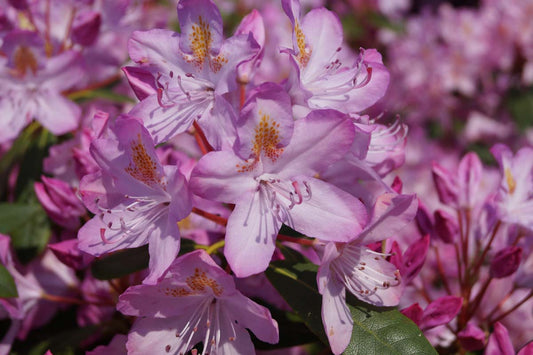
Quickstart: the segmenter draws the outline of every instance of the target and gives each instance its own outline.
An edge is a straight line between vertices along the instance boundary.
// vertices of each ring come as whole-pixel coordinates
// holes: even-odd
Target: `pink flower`
[[[155,283],[178,254],[180,243],[180,235],[177,223],[191,212],[191,202],[185,179],[176,166],[162,166],[157,158],[153,142],[149,134],[140,122],[128,116],[119,116],[109,138],[94,140],[91,146],[91,153],[101,168],[101,172],[85,176],[81,181],[80,190],[84,203],[95,216],[80,229],[78,235],[79,249],[95,256],[121,249],[137,247],[149,243],[150,261],[149,265],[150,273],[144,282]]]
[[[382,62],[381,56],[375,49],[362,50],[358,58],[350,54],[343,55],[343,32],[341,23],[337,16],[324,8],[314,9],[301,19],[300,14],[300,4],[298,0],[283,0],[282,4],[285,12],[291,21],[293,29],[293,49],[286,51],[291,54],[291,60],[294,70],[288,80],[289,91],[298,104],[307,106],[312,109],[323,108],[335,109],[345,113],[354,113],[359,112],[371,106],[384,95],[389,83],[389,74]]]
[[[491,150],[499,164],[502,178],[496,200],[501,219],[505,222],[518,224],[530,230],[533,230],[533,149],[529,147],[525,147],[519,150],[514,157],[511,150],[506,146],[502,144],[497,144]]]
[[[36,33],[25,31],[13,31],[4,37],[1,50],[9,58],[0,58],[0,109],[2,113],[0,117],[0,143],[15,139],[25,126],[35,119],[55,135],[61,135],[75,129],[78,125],[81,111],[75,103],[62,96],[61,92],[74,86],[83,74],[77,53],[70,51],[66,51],[53,57],[47,58],[44,51],[44,42]]]
[[[181,0],[178,4],[178,17],[182,34],[170,31],[156,29],[144,32],[134,32],[129,43],[129,50],[131,58],[152,74],[151,81],[156,83],[155,92],[148,96],[131,111],[132,115],[143,118],[145,125],[154,138],[155,142],[159,143],[185,131],[197,120],[213,147],[231,146],[235,138],[234,111],[229,102],[221,96],[237,88],[237,68],[240,63],[251,59],[260,49],[250,33],[237,35],[225,40],[222,31],[222,18],[216,5],[211,0]],[[135,76],[136,81],[130,83],[134,84],[143,81],[141,77]]]
[[[265,84],[253,92],[243,108],[239,124],[238,138],[233,151],[212,152],[202,157],[192,174],[191,187],[199,196],[217,201],[231,203],[236,205],[228,221],[226,237],[225,255],[232,269],[239,278],[264,271],[269,263],[275,248],[275,239],[283,223],[309,236],[325,240],[346,241],[361,230],[361,221],[367,217],[362,202],[347,193],[314,177],[318,173],[343,156],[351,146],[354,135],[352,123],[341,113],[331,110],[314,111],[305,118],[294,122],[292,116],[289,97],[278,85]]]
[[[394,234],[414,218],[417,208],[417,201],[414,196],[386,194],[379,197],[369,222],[364,230],[357,234],[348,243],[337,243],[329,242],[323,247],[321,264],[317,276],[318,288],[323,297],[322,306],[322,317],[325,330],[333,353],[339,354],[344,351],[350,340],[353,327],[353,321],[345,300],[346,290],[365,302],[381,306],[394,306],[398,304],[404,288],[399,271],[396,266],[385,259],[386,255],[373,251],[365,246],[370,243],[382,240]]]
[[[195,347],[196,343],[203,342],[204,348],[202,354],[253,354],[254,350],[250,337],[245,328],[250,329],[260,340],[275,344],[278,340],[278,327],[267,309],[255,303],[237,291],[232,277],[224,272],[210,257],[204,250],[198,250],[178,258],[170,267],[162,279],[156,285],[142,285],[130,287],[120,297],[117,309],[124,314],[140,317],[134,324],[128,336],[127,347],[129,354],[163,353],[184,354]]]

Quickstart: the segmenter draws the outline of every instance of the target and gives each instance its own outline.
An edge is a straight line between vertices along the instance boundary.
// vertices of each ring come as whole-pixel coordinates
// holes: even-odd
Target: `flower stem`
[[[505,312],[499,316],[495,319],[490,321],[490,323],[494,323],[504,318],[515,310],[521,306],[527,301],[531,298],[533,297],[533,289],[530,293],[521,300],[510,309]]]
[[[309,246],[313,246],[315,241],[313,240],[295,237],[289,236],[288,235],[278,234],[276,238],[282,241],[286,241],[296,243],[302,245]]]
[[[200,149],[204,155],[211,151],[215,150],[214,149],[209,143],[203,131],[196,121],[194,121],[193,124],[195,131],[194,135],[198,145]]]
[[[214,214],[208,212],[195,207],[192,207],[192,212],[212,221],[223,226],[227,226],[227,219],[218,215]]]
[[[212,254],[225,245],[225,240],[221,240],[217,242],[210,246],[206,249],[206,252],[210,255]]]

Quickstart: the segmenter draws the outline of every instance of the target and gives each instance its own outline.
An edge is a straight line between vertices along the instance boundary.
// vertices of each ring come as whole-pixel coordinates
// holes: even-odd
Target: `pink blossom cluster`
[[[498,1],[484,0],[476,7],[453,7],[446,2],[433,9],[423,7],[419,14],[392,20],[401,26],[403,30],[382,29],[378,35],[386,47],[386,54],[392,77],[389,98],[384,104],[384,108],[402,113],[409,121],[418,123],[437,122],[445,127],[446,131],[452,130],[454,126],[467,124],[461,135],[468,141],[513,139],[517,132],[507,105],[509,95],[512,91],[527,89],[533,82],[533,26],[531,22],[532,6],[530,1]]]
[[[525,146],[515,153],[505,144],[495,144],[490,150],[499,169],[484,165],[474,152],[457,162],[433,142],[427,141],[415,125],[437,117],[445,124],[475,107],[490,116],[499,113],[499,99],[515,82],[515,61],[523,59],[521,83],[530,84],[530,22],[519,20],[528,4],[485,1],[478,10],[459,10],[443,4],[437,15],[428,13],[408,19],[406,36],[389,36],[386,50],[392,64],[385,66],[380,52],[373,48],[353,50],[346,42],[340,17],[316,1],[283,0],[279,2],[180,0],[168,6],[151,0],[0,0],[0,211],[0,266],[0,355],[20,350],[51,323],[70,323],[89,333],[76,348],[91,354],[252,354],[264,347],[274,350],[290,336],[285,314],[292,315],[291,325],[304,324],[321,351],[339,354],[358,349],[353,337],[361,326],[352,312],[358,307],[370,313],[396,310],[402,320],[442,351],[483,351],[487,354],[532,354],[533,259],[530,255],[533,226],[533,150]],[[271,276],[272,271],[302,285],[297,298],[320,298],[317,314],[302,314]],[[374,8],[396,19],[407,11],[408,1],[353,1],[342,6]],[[297,259],[314,276],[311,285],[284,267]],[[408,128],[401,118],[388,119],[390,111],[404,113],[415,134],[408,143]],[[45,233],[27,237],[41,212]],[[456,92],[473,102],[467,111],[460,111]],[[312,346],[277,350],[283,353],[313,353]],[[307,318],[319,318],[318,330]],[[57,319],[70,312],[72,320]],[[237,20],[227,14],[240,12]]]

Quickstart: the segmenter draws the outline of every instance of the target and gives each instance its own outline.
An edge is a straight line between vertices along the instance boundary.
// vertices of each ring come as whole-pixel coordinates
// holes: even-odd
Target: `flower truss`
[[[443,95],[449,91],[472,98],[477,87],[494,94],[516,81],[510,68],[524,66],[525,78],[533,56],[529,21],[519,21],[522,7],[484,2],[479,8],[497,8],[508,21],[496,27],[495,13],[486,12],[482,28],[500,28],[496,37],[509,36],[521,52],[516,58],[502,42],[488,59],[489,34],[469,26],[477,21],[474,11],[459,12],[443,5],[438,16],[444,23],[437,30],[428,11],[406,23],[405,31],[394,32],[394,19],[408,12],[408,0],[388,1],[323,1],[133,0],[0,0],[0,354],[32,352],[107,354],[249,354],[270,350],[286,354],[390,352],[444,353],[531,354],[533,282],[533,149],[491,142],[492,167],[472,152],[457,162],[445,150],[427,141],[420,127],[409,127],[389,107],[419,108],[405,115],[426,123],[428,113],[447,117],[460,98]],[[474,80],[479,68],[497,68],[479,83]],[[453,38],[453,27],[478,45],[464,45],[467,40]],[[500,100],[487,95],[483,107],[496,108]],[[424,60],[432,59],[432,75],[424,75]],[[509,29],[513,15],[524,34]],[[424,50],[425,44],[438,42],[440,51]],[[482,132],[504,135],[492,125]],[[394,105],[385,103],[390,85]],[[419,51],[416,61],[401,54]],[[352,48],[357,41],[376,48]],[[447,143],[461,140],[443,133]],[[491,65],[476,66],[484,57]]]

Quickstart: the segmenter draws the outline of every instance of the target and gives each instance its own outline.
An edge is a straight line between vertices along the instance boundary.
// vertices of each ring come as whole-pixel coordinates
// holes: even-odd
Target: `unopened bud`
[[[434,182],[439,198],[441,202],[447,205],[456,205],[458,201],[458,190],[457,181],[455,177],[448,170],[436,163],[433,163],[432,172]]]
[[[72,28],[72,35],[71,35],[73,42],[85,46],[89,46],[93,44],[96,40],[98,36],[100,28],[101,22],[101,15],[97,12],[92,11],[88,11],[79,14],[75,19]]]
[[[485,332],[473,323],[468,323],[466,327],[461,331],[459,332],[457,336],[460,343],[463,348],[468,351],[475,351],[480,350],[484,348],[485,336]]]
[[[435,229],[436,233],[443,242],[449,244],[453,243],[459,233],[459,228],[457,223],[454,217],[448,213],[442,210],[438,210],[434,212],[435,225]]]
[[[490,276],[494,278],[503,278],[512,275],[518,268],[520,264],[522,255],[522,249],[519,247],[511,246],[503,249],[497,252],[492,259],[490,266]]]

